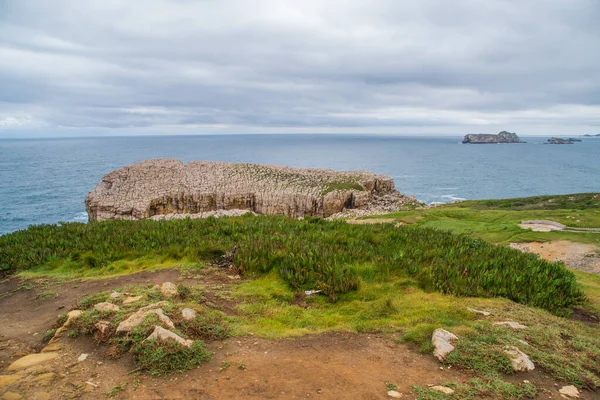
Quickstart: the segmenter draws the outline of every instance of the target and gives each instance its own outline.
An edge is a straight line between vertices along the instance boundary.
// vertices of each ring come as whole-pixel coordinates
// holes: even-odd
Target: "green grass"
[[[344,294],[356,293],[362,280],[384,285],[407,279],[415,280],[421,289],[462,296],[505,297],[521,303],[540,307],[557,312],[584,301],[584,296],[576,284],[574,275],[560,264],[543,261],[534,256],[503,247],[496,247],[483,241],[428,228],[396,227],[389,225],[349,225],[342,221],[329,222],[315,218],[299,220],[276,216],[169,221],[110,221],[86,224],[41,225],[0,237],[0,268],[10,271],[58,271],[63,274],[80,270],[83,276],[99,276],[120,271],[115,265],[134,265],[124,270],[131,271],[139,267],[137,258],[142,258],[141,266],[148,266],[150,261],[161,257],[163,265],[171,265],[173,259],[180,264],[191,264],[209,261],[237,245],[239,250],[235,257],[235,267],[246,276],[255,277],[275,272],[294,290],[319,289],[332,301],[338,301]]]
[[[332,183],[327,186],[323,191],[322,194],[325,195],[331,192],[338,190],[349,190],[364,191],[365,189],[364,187],[357,183],[351,182],[335,182],[337,183]]]

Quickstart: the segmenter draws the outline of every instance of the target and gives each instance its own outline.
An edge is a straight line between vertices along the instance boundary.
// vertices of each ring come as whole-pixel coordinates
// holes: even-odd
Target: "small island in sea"
[[[493,134],[466,134],[462,142],[464,144],[485,144],[508,143],[526,143],[521,141],[517,134],[505,131],[502,131],[495,135]]]
[[[554,137],[553,137],[549,139],[543,144],[573,144],[574,142],[574,141],[570,139],[566,139]]]

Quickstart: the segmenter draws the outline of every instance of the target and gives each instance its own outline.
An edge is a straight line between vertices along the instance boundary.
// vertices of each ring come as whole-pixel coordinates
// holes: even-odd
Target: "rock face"
[[[502,131],[496,135],[490,134],[469,134],[465,135],[462,144],[483,144],[506,143],[524,143],[520,139],[516,133],[511,133],[506,131]]]
[[[573,141],[569,139],[565,139],[554,137],[553,137],[549,139],[543,144],[573,144]]]
[[[336,172],[331,170],[301,169],[277,166],[198,161],[186,164],[176,159],[152,159],[119,169],[107,174],[85,200],[86,208],[91,222],[112,219],[142,219],[171,214],[187,214],[194,215],[221,210],[246,210],[261,214],[278,214],[294,217],[312,216],[327,217],[346,209],[365,208],[372,202],[386,196],[393,202],[410,202],[407,198],[395,190],[394,183],[390,177],[366,172]]]

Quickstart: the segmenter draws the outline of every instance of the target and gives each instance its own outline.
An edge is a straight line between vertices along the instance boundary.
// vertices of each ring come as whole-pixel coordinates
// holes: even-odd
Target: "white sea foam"
[[[446,199],[450,201],[462,201],[467,200],[466,198],[458,197],[454,194],[449,194],[447,195],[442,195],[441,197],[442,199]]]
[[[88,222],[88,216],[87,212],[79,212],[73,217],[71,221],[74,222]]]

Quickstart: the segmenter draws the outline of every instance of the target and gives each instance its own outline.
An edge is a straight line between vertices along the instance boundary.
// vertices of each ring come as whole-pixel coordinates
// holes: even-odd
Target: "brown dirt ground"
[[[373,334],[330,333],[285,340],[266,340],[250,336],[208,343],[208,349],[214,353],[213,359],[204,365],[185,374],[161,378],[131,374],[135,368],[131,357],[126,355],[118,359],[109,358],[104,355],[105,348],[96,346],[90,338],[62,339],[64,345],[59,358],[45,365],[48,371],[56,372],[57,377],[49,386],[40,387],[35,383],[22,384],[18,390],[27,397],[40,390],[49,392],[52,399],[75,398],[88,399],[103,398],[118,385],[127,386],[113,398],[121,399],[286,399],[310,398],[325,399],[386,399],[386,381],[395,383],[406,400],[418,397],[410,385],[440,384],[445,381],[464,381],[471,378],[468,372],[444,368],[430,355],[421,354],[407,345],[394,343],[393,336]],[[184,277],[174,270],[163,270],[156,272],[144,272],[117,278],[71,282],[39,280],[28,291],[17,277],[0,282],[0,373],[15,359],[41,348],[43,333],[54,324],[57,315],[69,309],[81,298],[89,294],[133,284],[161,283],[167,281],[189,284],[220,285],[231,284],[225,273],[194,278]],[[553,381],[542,372],[534,371],[505,378],[515,384],[525,379],[549,391],[538,398],[558,398],[557,389]],[[53,289],[59,295],[40,300],[38,295]],[[90,356],[83,363],[76,360],[84,352]],[[231,362],[231,367],[220,370],[224,362]],[[240,361],[248,370],[239,369]],[[10,388],[0,388],[0,395],[4,392]],[[592,398],[589,392],[582,398]]]
[[[547,260],[552,261],[563,261],[567,266],[571,268],[593,273],[600,274],[600,255],[598,247],[592,244],[586,244],[560,240],[560,241],[520,243],[511,243],[511,247],[524,251],[534,253]]]

